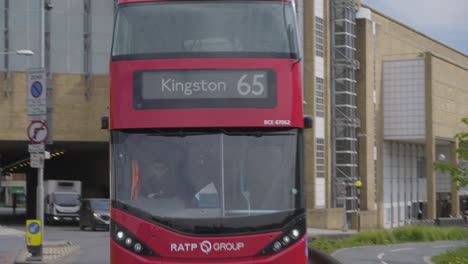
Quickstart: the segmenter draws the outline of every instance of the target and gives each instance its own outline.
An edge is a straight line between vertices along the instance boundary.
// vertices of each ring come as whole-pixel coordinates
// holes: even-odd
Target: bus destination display
[[[264,108],[274,106],[276,91],[276,85],[275,74],[273,70],[265,69],[228,69],[218,70],[204,69],[202,70],[164,70],[138,71],[134,73],[134,105],[136,109],[181,108],[213,108],[236,107],[246,107],[256,101],[257,106]]]

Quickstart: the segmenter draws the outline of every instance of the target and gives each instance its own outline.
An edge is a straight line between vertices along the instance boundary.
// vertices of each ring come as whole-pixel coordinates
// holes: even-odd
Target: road
[[[61,263],[74,264],[106,264],[110,263],[109,249],[110,243],[109,232],[105,230],[91,231],[89,230],[81,231],[78,226],[73,227],[67,226],[59,226],[55,227],[48,227],[49,232],[46,230],[47,235],[46,236],[48,241],[57,240],[67,240],[79,243],[80,245],[80,252],[71,256]]]
[[[74,264],[107,264],[110,262],[109,251],[109,232],[104,230],[92,231],[81,231],[78,226],[45,226],[44,237],[45,241],[72,241],[80,244],[80,251],[76,254],[66,259],[61,263]],[[20,209],[17,216],[11,216],[11,209],[0,208],[0,264],[9,263],[15,258],[17,253],[20,249],[25,247],[24,225],[20,223],[24,223],[24,210]]]
[[[459,247],[466,246],[468,241],[443,241],[445,242],[421,243],[413,243],[392,245],[364,247],[343,249],[336,252],[333,256],[344,264],[430,264],[430,256],[441,254],[447,251],[455,249]]]
[[[24,231],[24,227],[20,226],[16,226],[16,228],[12,228],[11,225],[17,225],[17,223],[24,222],[24,218],[25,208],[17,208],[17,214],[13,216],[11,208],[0,208],[0,264],[9,263],[14,260],[17,253],[25,244]]]

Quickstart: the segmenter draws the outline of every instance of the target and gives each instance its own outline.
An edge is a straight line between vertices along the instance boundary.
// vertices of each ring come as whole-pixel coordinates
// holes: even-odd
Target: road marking
[[[414,249],[415,248],[402,248],[398,249],[391,250],[388,252],[395,252],[406,251]]]
[[[449,245],[443,245],[435,246],[432,248],[444,248],[451,247],[455,247],[456,245],[451,244]]]
[[[8,228],[4,226],[0,226],[0,236],[24,236],[25,232],[17,230],[13,228]]]
[[[382,260],[382,259],[385,254],[386,253],[381,253],[377,256],[378,258],[381,262],[383,264],[388,264],[386,262]]]
[[[431,259],[431,256],[424,256],[423,259],[423,261],[427,263],[428,264],[433,264],[430,259]]]

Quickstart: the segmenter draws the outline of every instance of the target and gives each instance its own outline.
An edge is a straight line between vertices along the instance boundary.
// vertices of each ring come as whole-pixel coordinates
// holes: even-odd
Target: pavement
[[[38,261],[33,258],[26,248],[21,249],[13,263],[16,264],[28,264],[32,263],[39,264],[44,264],[61,263],[61,260],[73,254],[78,252],[80,248],[80,244],[68,241],[47,241],[43,243],[43,249],[42,260]]]
[[[13,258],[0,258],[0,263],[8,263],[6,264],[15,263],[21,264],[32,263],[38,264],[51,263],[60,263],[60,260],[73,254],[79,251],[80,247],[79,244],[68,241],[44,241],[43,246],[43,256],[42,261],[34,260],[30,260],[31,255],[26,248],[25,241],[21,248]],[[25,237],[25,232],[16,228],[19,223],[25,223],[26,219],[25,212],[27,211],[23,208],[17,208],[15,215],[10,208],[0,208],[0,237],[7,237],[12,236],[21,237]]]
[[[27,264],[31,263],[40,264],[50,263],[48,264],[59,263],[64,258],[76,253],[80,250],[80,245],[77,243],[69,241],[44,241],[43,246],[43,255],[42,260],[35,260],[32,256],[28,251],[25,245],[16,255],[13,260],[8,261],[9,263],[20,264]],[[0,225],[0,236],[12,236],[25,237],[25,232],[12,228],[5,226]]]

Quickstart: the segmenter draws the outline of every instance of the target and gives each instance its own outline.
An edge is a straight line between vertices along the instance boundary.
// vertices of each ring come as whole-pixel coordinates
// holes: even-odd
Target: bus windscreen
[[[216,231],[233,233],[247,229],[256,230],[281,226],[301,209],[301,194],[296,167],[297,144],[298,136],[297,129],[285,129],[273,131],[244,131],[225,129],[209,131],[186,130],[182,131],[169,130],[129,132],[113,131],[112,138],[114,182],[118,183],[114,188],[113,199],[127,209],[133,209],[132,214],[189,233],[205,232],[214,226],[223,226],[223,230]]]

